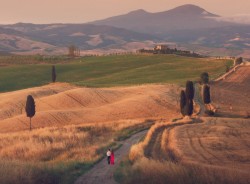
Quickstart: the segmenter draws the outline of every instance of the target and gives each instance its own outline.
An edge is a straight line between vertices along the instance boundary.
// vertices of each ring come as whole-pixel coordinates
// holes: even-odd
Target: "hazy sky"
[[[94,20],[105,18],[112,16],[126,13],[138,9],[144,9],[150,12],[166,11],[180,5],[187,4],[194,4],[202,7],[208,11],[223,16],[229,16],[239,14],[250,14],[250,0],[0,0],[0,24],[6,24],[19,22],[42,23],[83,23]]]

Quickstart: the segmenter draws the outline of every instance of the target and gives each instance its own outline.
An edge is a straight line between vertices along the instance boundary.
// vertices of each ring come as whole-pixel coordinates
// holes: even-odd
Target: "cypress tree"
[[[180,111],[183,116],[187,115],[186,114],[185,111],[186,99],[186,95],[184,90],[182,90],[180,96]]]
[[[187,81],[186,84],[186,96],[188,100],[193,100],[194,96],[194,86],[192,81]]]
[[[193,100],[188,99],[185,107],[185,114],[189,116],[191,116],[193,113]]]
[[[203,72],[200,76],[201,82],[204,84],[208,84],[209,80],[209,76],[207,72]]]
[[[52,82],[55,82],[56,80],[56,72],[54,64],[52,67]]]
[[[34,98],[30,95],[27,96],[26,106],[25,108],[27,117],[31,118],[30,119],[30,132],[32,128],[31,123],[31,119],[35,114],[35,103]]]
[[[206,84],[203,88],[203,98],[204,104],[207,104],[211,103],[210,94],[210,87],[207,85]]]

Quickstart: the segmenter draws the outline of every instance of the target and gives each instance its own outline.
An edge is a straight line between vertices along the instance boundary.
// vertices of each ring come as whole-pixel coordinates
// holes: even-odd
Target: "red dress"
[[[113,165],[114,165],[114,161],[115,159],[113,151],[111,154],[110,160],[110,164]]]

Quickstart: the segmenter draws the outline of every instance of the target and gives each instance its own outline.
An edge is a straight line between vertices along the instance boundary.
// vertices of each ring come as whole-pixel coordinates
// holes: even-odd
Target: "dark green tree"
[[[211,103],[210,94],[210,87],[207,85],[206,84],[203,88],[203,98],[204,104],[207,104]]]
[[[202,84],[208,84],[209,80],[209,76],[207,72],[203,72],[200,76],[200,77]]]
[[[189,100],[193,100],[194,96],[194,90],[195,92],[194,87],[194,86],[192,81],[187,81],[186,84],[186,98]]]
[[[234,65],[238,65],[242,63],[243,62],[243,58],[241,57],[237,58],[234,60]]]
[[[31,123],[31,119],[35,114],[36,110],[35,112],[35,103],[34,98],[30,95],[27,96],[26,106],[25,108],[27,117],[31,118],[30,119],[30,132],[32,128]]]
[[[187,99],[187,100],[185,108],[185,114],[189,116],[191,116],[193,113],[193,100]]]
[[[52,67],[52,82],[55,82],[56,80],[56,72],[54,64]]]
[[[180,111],[183,116],[187,115],[186,114],[185,112],[186,100],[186,95],[184,90],[182,90],[180,96]]]

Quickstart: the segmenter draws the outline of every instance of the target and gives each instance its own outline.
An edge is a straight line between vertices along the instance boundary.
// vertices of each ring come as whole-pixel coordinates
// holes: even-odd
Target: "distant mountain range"
[[[77,46],[84,50],[109,50],[113,49],[128,50],[138,49],[142,47],[148,47],[152,46],[156,43],[170,43],[180,45],[185,45],[186,48],[195,48],[199,53],[199,47],[206,48],[213,50],[217,48],[224,50],[237,50],[237,52],[232,52],[232,55],[236,55],[245,54],[250,56],[250,24],[243,24],[227,21],[221,17],[194,5],[184,5],[168,11],[156,13],[150,13],[143,10],[134,11],[124,15],[117,16],[102,20],[91,22],[87,24],[52,24],[42,25],[21,23],[10,25],[0,25],[0,52],[31,53],[41,53],[46,54],[65,53],[68,46],[72,44]],[[214,53],[212,50],[211,54],[224,54],[219,52]]]

